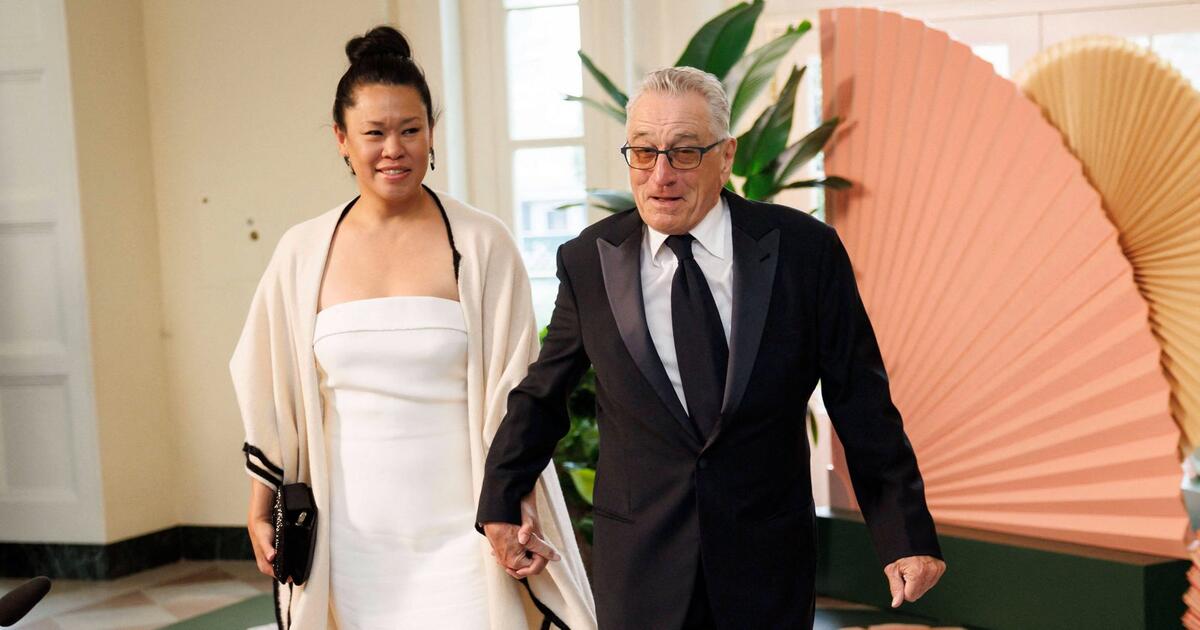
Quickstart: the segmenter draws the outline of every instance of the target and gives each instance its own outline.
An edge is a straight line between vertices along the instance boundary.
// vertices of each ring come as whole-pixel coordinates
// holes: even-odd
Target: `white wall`
[[[144,1],[143,6],[162,284],[169,414],[178,444],[176,498],[180,523],[204,525],[227,525],[244,523],[248,487],[240,452],[243,436],[227,366],[246,313],[252,291],[280,235],[289,226],[324,211],[356,194],[354,183],[336,152],[331,127],[331,110],[336,83],[348,64],[343,51],[347,39],[387,20],[387,2],[297,3],[279,0],[180,2]]]
[[[105,541],[114,541],[176,525],[177,521],[175,494],[177,449],[167,407],[160,270],[141,13],[139,0],[113,0],[102,4],[83,0],[67,0],[66,5],[82,222],[89,302],[96,411],[104,502]]]

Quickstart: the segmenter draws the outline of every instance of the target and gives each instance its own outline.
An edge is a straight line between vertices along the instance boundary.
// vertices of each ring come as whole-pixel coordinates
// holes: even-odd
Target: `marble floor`
[[[110,581],[54,580],[51,593],[14,627],[30,630],[125,630],[161,628],[216,610],[271,591],[271,580],[258,572],[252,561],[182,561]],[[0,579],[0,593],[7,592],[25,581],[18,579]]]
[[[182,561],[115,580],[102,582],[67,580],[56,580],[50,593],[16,628],[28,630],[136,630],[163,628],[189,620],[188,628],[220,628],[224,630],[242,630],[229,628],[228,619],[246,617],[228,614],[240,602],[263,607],[261,614],[251,615],[258,623],[272,621],[269,599],[260,596],[271,591],[271,580],[258,573],[254,563],[242,561]],[[918,630],[931,628],[899,615],[857,604],[818,597],[817,629]],[[0,579],[0,595],[25,582],[18,579]]]

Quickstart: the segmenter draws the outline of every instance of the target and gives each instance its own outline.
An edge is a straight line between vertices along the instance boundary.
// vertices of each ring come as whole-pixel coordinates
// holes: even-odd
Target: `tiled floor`
[[[161,628],[244,600],[253,596],[271,592],[271,581],[258,572],[253,562],[208,562],[184,561],[110,581],[100,582],[55,580],[49,595],[20,623],[13,627],[31,630],[93,630]],[[7,592],[25,580],[0,578],[0,592]]]
[[[135,630],[161,628],[192,618],[192,625],[233,630],[219,620],[233,617],[214,612],[271,591],[271,581],[259,573],[252,562],[208,562],[184,561],[115,580],[104,582],[58,580],[54,582],[51,592],[16,628],[31,630]],[[818,613],[815,628],[822,630],[845,628],[880,630],[906,630],[927,629],[931,626],[906,623],[903,615],[898,616],[863,605],[818,598]],[[0,593],[4,593],[25,581],[16,579],[0,579]],[[270,620],[269,599],[264,602],[266,621]]]

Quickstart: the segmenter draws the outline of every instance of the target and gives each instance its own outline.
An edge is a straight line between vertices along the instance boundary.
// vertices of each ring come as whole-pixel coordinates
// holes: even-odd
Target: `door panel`
[[[96,424],[92,386],[89,332],[65,18],[61,0],[0,0],[0,538],[7,542],[105,542]]]

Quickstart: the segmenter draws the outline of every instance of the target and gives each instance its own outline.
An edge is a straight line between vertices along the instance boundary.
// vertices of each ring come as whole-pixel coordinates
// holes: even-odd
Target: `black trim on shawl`
[[[462,257],[455,245],[453,232],[450,221],[443,205],[436,193],[426,185],[422,184],[422,187],[434,201],[442,217],[446,230],[449,244],[451,248],[454,273],[456,281],[459,279],[459,275]],[[340,215],[337,223],[340,224],[352,206],[354,206],[360,197],[356,197],[355,199],[348,203]]]
[[[248,443],[244,443],[242,450],[245,455],[247,469],[248,469],[264,479],[271,480],[277,488],[283,484],[283,469],[271,462],[261,450],[254,446]],[[262,466],[258,465],[251,460],[251,457],[255,457]]]
[[[570,628],[547,606],[535,596],[527,578],[520,580],[528,592],[531,599],[535,606],[544,616],[544,618],[541,626],[541,630],[549,630],[552,624],[562,630],[570,630]]]
[[[444,222],[450,247],[451,247],[455,279],[458,281],[459,277],[460,264],[462,257],[455,245],[454,237],[450,221],[442,203],[433,190],[423,184],[422,186],[435,202],[440,212]]]
[[[357,196],[349,202],[347,204],[343,209],[339,216],[338,220],[335,224],[335,233],[337,228],[351,209],[362,196]]]

